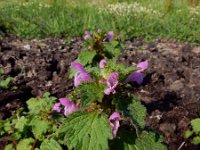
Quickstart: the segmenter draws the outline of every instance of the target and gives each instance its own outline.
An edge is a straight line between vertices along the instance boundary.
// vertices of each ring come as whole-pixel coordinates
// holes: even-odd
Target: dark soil
[[[139,62],[142,60],[149,60],[150,65],[149,69],[145,72],[145,82],[140,86],[133,85],[131,92],[135,93],[141,100],[147,108],[148,114],[146,121],[147,127],[160,133],[165,137],[165,143],[168,147],[169,150],[177,150],[182,145],[181,150],[199,150],[200,147],[192,145],[188,141],[183,138],[183,133],[189,126],[190,120],[198,116],[198,112],[200,108],[200,46],[193,47],[187,44],[174,42],[175,41],[158,41],[151,43],[145,43],[142,38],[126,41],[127,47],[122,54],[120,60],[125,62],[129,65]],[[53,95],[57,97],[62,97],[64,96],[73,89],[73,81],[67,78],[70,63],[76,58],[81,49],[82,41],[79,37],[67,42],[62,39],[24,40],[14,37],[7,37],[0,39],[0,66],[5,70],[5,75],[15,77],[10,87],[17,86],[17,90],[11,90],[11,88],[4,90],[0,90],[0,119],[4,119],[9,117],[31,97],[40,97],[45,91],[49,91]],[[4,138],[0,138],[0,150],[2,149],[7,142]]]

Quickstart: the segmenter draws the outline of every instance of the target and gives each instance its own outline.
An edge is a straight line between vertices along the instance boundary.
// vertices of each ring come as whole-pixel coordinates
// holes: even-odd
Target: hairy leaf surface
[[[69,116],[61,127],[59,131],[59,135],[63,134],[63,139],[62,143],[67,145],[70,150],[72,149],[77,150],[104,150],[108,149],[108,139],[112,138],[111,129],[109,125],[107,117],[96,112],[87,113],[85,112],[76,112]]]

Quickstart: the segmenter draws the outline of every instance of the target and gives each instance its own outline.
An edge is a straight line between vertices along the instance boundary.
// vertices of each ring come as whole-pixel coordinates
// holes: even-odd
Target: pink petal
[[[77,62],[72,62],[71,65],[73,68],[80,72],[87,72],[81,63]]]
[[[74,77],[74,86],[77,87],[82,83],[85,82],[93,82],[93,81],[89,74],[84,72],[77,72]]]
[[[118,83],[118,73],[111,73],[108,78],[107,81],[107,83],[108,87],[113,88],[117,87]]]
[[[109,31],[106,37],[106,40],[107,38],[109,42],[110,41],[111,42],[113,38],[114,34],[114,32],[113,31]]]
[[[110,88],[108,88],[104,90],[104,92],[106,95],[110,95],[111,91]]]
[[[75,87],[79,86],[82,82],[93,82],[93,81],[89,74],[85,69],[82,64],[81,64],[77,62],[73,62],[72,61],[71,66],[77,70],[77,72],[74,77],[74,85]]]
[[[138,84],[142,84],[143,80],[143,76],[140,72],[134,71],[136,72],[131,73],[125,81],[126,82],[134,82],[134,81],[138,83]]]
[[[65,106],[64,111],[64,115],[67,116],[68,116],[72,113],[79,110],[79,107],[77,106],[72,102],[67,106]]]
[[[84,39],[86,40],[91,38],[91,36],[89,32],[87,31],[85,31],[85,34]]]
[[[111,73],[108,78],[107,81],[107,87],[104,91],[105,94],[108,95],[111,93],[114,94],[116,93],[115,88],[117,87],[118,83],[118,74],[116,73]]]
[[[61,105],[64,106],[68,106],[71,102],[68,98],[60,98],[59,100]]]
[[[109,118],[109,121],[113,120],[117,120],[115,119],[119,120],[120,118],[121,117],[119,112],[113,112]]]
[[[147,69],[148,67],[148,61],[144,61],[139,63],[138,62],[137,67],[141,69],[138,70],[138,72],[141,72]]]
[[[106,63],[107,63],[105,59],[102,59],[99,64],[99,66],[102,70],[103,69]]]
[[[61,107],[60,109],[61,104],[59,103],[55,103],[52,109],[52,111],[61,112]]]
[[[110,126],[112,127],[112,131],[113,137],[116,137],[118,129],[120,126],[119,121],[121,117],[119,113],[117,112],[113,112],[111,116],[109,118]]]

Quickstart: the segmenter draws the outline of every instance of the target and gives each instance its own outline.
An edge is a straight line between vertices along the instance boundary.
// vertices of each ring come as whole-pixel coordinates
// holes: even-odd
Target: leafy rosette
[[[131,94],[125,91],[128,82],[134,82],[138,84],[142,83],[144,75],[142,75],[148,66],[148,61],[141,62],[132,67],[126,67],[125,65],[116,63],[116,61],[106,60],[108,59],[102,59],[96,67],[88,68],[77,62],[72,62],[72,69],[75,63],[80,68],[76,68],[77,71],[74,76],[74,82],[75,92],[67,95],[67,97],[73,97],[79,109],[71,113],[63,122],[58,131],[58,136],[62,144],[67,145],[69,149],[93,150],[94,149],[104,150],[109,148],[112,149],[118,149],[115,145],[116,143],[121,144],[120,147],[130,147],[134,150],[142,147],[145,149],[149,149],[154,143],[153,149],[167,149],[159,142],[163,142],[161,138],[157,138],[157,135],[151,132],[144,132],[146,111],[145,107]],[[77,87],[76,80],[78,79],[76,74],[81,72],[84,74],[83,77],[88,76],[85,78],[80,78],[80,83]],[[128,143],[124,137],[124,133],[133,138]],[[141,77],[140,79],[133,77],[135,73],[139,73]],[[146,146],[142,141],[143,139],[149,142]]]

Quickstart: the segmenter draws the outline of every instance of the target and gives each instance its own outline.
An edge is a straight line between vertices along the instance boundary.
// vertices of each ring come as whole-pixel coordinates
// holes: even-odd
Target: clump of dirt
[[[138,38],[126,42],[126,48],[119,59],[128,65],[132,65],[143,60],[149,60],[149,67],[145,74],[144,82],[141,86],[133,85],[130,91],[138,96],[147,108],[148,114],[146,121],[147,128],[152,129],[162,134],[165,138],[165,143],[168,147],[169,150],[174,150],[181,147],[181,150],[196,150],[200,148],[191,144],[183,138],[183,133],[189,126],[190,120],[198,116],[198,112],[200,107],[200,47],[198,46],[193,47],[187,44],[170,41],[159,40],[151,43],[145,43],[142,38]],[[14,37],[5,37],[0,40],[0,65],[4,70],[6,76],[12,76],[14,80],[10,87],[17,86],[17,90],[11,90],[10,88],[6,90],[0,90],[0,119],[4,119],[12,115],[16,109],[23,105],[30,97],[40,97],[45,91],[49,91],[53,95],[57,97],[62,97],[64,96],[73,89],[73,81],[67,77],[69,69],[70,63],[76,59],[82,47],[82,38],[75,38],[67,42],[63,39],[25,40]],[[6,144],[6,140],[0,138],[0,150]]]
[[[14,37],[7,37],[0,40],[0,67],[4,69],[5,76],[10,76],[14,78],[13,85],[17,86],[17,90],[14,91],[9,89],[7,90],[0,90],[0,110],[1,118],[5,118],[10,116],[10,111],[8,114],[7,109],[9,112],[9,108],[3,106],[9,104],[10,102],[17,101],[19,105],[24,102],[31,97],[40,97],[45,91],[49,91],[53,95],[60,97],[65,96],[68,91],[72,90],[73,84],[72,80],[68,79],[67,75],[70,63],[75,59],[82,48],[82,43],[80,38],[76,38],[72,40],[67,44],[64,39],[55,39],[35,40],[37,39],[29,40],[24,40]],[[16,105],[10,104],[13,108]]]

